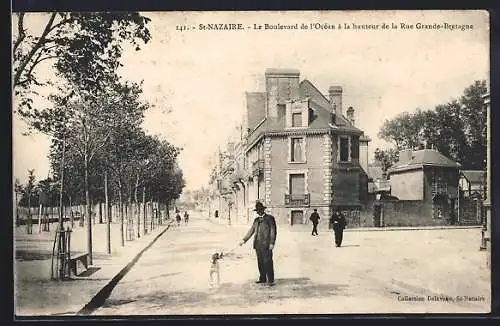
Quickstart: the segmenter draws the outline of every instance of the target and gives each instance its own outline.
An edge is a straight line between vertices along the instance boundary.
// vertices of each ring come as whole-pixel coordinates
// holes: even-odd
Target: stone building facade
[[[309,80],[300,80],[300,71],[291,69],[268,69],[265,73],[265,92],[246,92],[246,114],[243,120],[243,131],[238,145],[231,144],[225,154],[219,156],[226,159],[226,163],[220,165],[219,178],[221,193],[231,193],[231,205],[232,222],[248,223],[253,220],[253,208],[256,200],[260,200],[267,207],[267,211],[275,216],[278,223],[293,225],[306,223],[313,210],[317,209],[322,219],[321,223],[327,223],[334,209],[339,209],[345,212],[350,224],[354,226],[359,223],[359,217],[367,191],[368,144],[370,140],[354,123],[354,109],[349,107],[344,116],[342,92],[342,87],[335,85],[330,87],[326,97]]]

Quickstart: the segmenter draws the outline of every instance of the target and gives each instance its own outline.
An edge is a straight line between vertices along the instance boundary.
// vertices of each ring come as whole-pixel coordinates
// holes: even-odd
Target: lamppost
[[[485,211],[485,217],[483,220],[483,225],[481,235],[481,243],[480,250],[484,251],[489,249],[490,245],[488,245],[491,239],[491,129],[490,125],[491,121],[490,112],[491,110],[490,95],[491,94],[487,93],[483,95],[483,100],[486,108],[487,114],[486,131],[487,129],[487,167],[485,175],[485,182],[484,182],[486,190],[484,195],[486,197],[483,204]]]

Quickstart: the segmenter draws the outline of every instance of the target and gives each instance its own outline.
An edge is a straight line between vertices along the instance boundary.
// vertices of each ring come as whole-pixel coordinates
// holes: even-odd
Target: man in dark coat
[[[254,235],[253,248],[255,249],[257,257],[258,267],[260,275],[259,280],[255,283],[266,283],[266,280],[269,286],[274,286],[274,272],[272,252],[275,243],[277,232],[275,218],[271,215],[265,213],[265,207],[261,202],[257,201],[254,211],[256,211],[258,216],[255,219],[249,231],[242,240],[239,245],[241,246],[245,243]]]
[[[310,219],[312,221],[313,225],[313,227],[311,235],[318,235],[318,231],[317,228],[320,218],[319,214],[317,213],[317,209],[314,209],[314,212],[311,214]]]
[[[346,225],[346,221],[342,213],[338,210],[336,210],[333,215],[330,222],[332,223],[334,232],[335,242],[336,247],[340,247],[342,243],[343,235],[343,231]]]

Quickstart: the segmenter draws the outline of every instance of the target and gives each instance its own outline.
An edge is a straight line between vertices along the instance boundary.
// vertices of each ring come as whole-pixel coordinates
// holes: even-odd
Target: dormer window
[[[289,101],[286,102],[286,128],[303,128],[308,127],[309,121],[309,100],[305,100]]]
[[[292,114],[292,127],[302,127],[302,112],[297,112]]]

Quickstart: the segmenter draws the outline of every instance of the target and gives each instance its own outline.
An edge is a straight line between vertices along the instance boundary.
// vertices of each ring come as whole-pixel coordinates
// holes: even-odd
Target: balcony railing
[[[308,207],[310,204],[310,194],[285,194],[284,196],[285,206],[288,207]]]
[[[260,159],[262,160],[258,160],[252,163],[252,174],[253,176],[257,176],[263,174],[264,166],[264,160]]]

